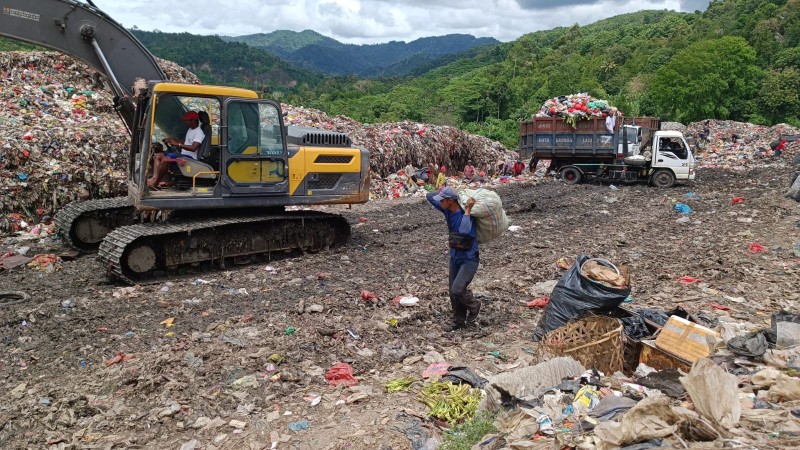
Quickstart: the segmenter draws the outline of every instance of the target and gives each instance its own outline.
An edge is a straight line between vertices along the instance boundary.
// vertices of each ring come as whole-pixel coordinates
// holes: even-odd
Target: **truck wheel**
[[[651,182],[653,186],[661,188],[668,188],[673,186],[675,182],[675,176],[671,170],[662,169],[656,171],[651,178]]]
[[[576,184],[580,182],[582,178],[582,174],[578,168],[574,167],[567,167],[561,170],[561,176],[562,180],[568,184]]]

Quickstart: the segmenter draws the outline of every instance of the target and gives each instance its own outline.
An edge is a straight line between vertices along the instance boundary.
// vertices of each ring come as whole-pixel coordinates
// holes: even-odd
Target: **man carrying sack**
[[[470,214],[476,199],[469,197],[463,209],[459,203],[457,191],[451,187],[445,187],[437,193],[427,193],[427,200],[438,210],[444,213],[449,232],[448,241],[450,249],[449,278],[449,292],[453,314],[452,321],[442,326],[443,331],[448,332],[463,328],[468,324],[476,323],[481,307],[481,303],[473,297],[472,291],[467,288],[477,272],[479,261],[478,241],[475,223]]]

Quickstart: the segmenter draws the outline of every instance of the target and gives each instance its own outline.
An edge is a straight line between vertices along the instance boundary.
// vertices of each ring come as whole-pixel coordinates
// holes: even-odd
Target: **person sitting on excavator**
[[[153,176],[147,180],[148,187],[160,187],[164,185],[163,179],[171,162],[175,162],[178,158],[186,158],[197,159],[197,151],[200,147],[205,137],[205,135],[199,125],[199,114],[194,111],[189,111],[181,117],[188,127],[184,142],[172,137],[163,139],[163,142],[169,146],[169,151],[155,155],[153,167]],[[180,155],[175,151],[180,149]]]

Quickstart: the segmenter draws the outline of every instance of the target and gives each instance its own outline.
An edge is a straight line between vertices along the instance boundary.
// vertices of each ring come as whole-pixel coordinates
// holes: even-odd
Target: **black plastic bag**
[[[485,386],[488,380],[478,375],[467,367],[460,366],[458,367],[450,367],[447,374],[442,377],[440,381],[448,381],[453,384],[461,384],[466,383],[473,387],[482,388]]]
[[[536,343],[548,332],[560,327],[570,322],[592,314],[605,314],[618,307],[630,294],[632,288],[616,288],[607,286],[584,277],[580,272],[583,263],[590,259],[585,255],[579,255],[572,266],[562,277],[551,293],[549,302],[539,323],[534,331],[533,339]]]
[[[727,348],[734,353],[741,356],[754,357],[760,357],[767,351],[768,345],[766,336],[767,332],[765,331],[756,331],[741,336],[737,336],[729,340],[727,344]]]
[[[629,317],[619,318],[623,325],[624,334],[629,338],[637,340],[650,336],[651,334],[644,320],[641,316],[635,315]]]
[[[654,309],[642,308],[635,311],[641,317],[654,323],[659,326],[663,327],[669,319],[670,315],[662,311]]]

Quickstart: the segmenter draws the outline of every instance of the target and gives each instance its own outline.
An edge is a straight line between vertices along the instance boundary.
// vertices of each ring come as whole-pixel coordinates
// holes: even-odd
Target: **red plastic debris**
[[[120,363],[127,361],[128,361],[134,358],[134,356],[123,352],[118,352],[115,357],[112,358],[104,362],[107,367],[115,364]]]
[[[368,219],[365,217],[359,217],[359,221],[363,223],[366,222],[367,222]]]
[[[763,252],[767,249],[765,247],[758,243],[753,243],[747,246],[750,253],[758,253]]]
[[[427,378],[431,377],[435,375],[441,377],[447,374],[450,368],[450,364],[446,362],[435,362],[428,366],[423,372],[422,377]]]
[[[360,296],[363,301],[373,301],[377,302],[380,298],[378,296],[371,292],[366,290],[362,290]]]
[[[339,384],[349,387],[358,384],[358,380],[353,375],[353,369],[348,363],[337,363],[330,368],[326,374],[325,377],[328,381],[330,385],[335,387],[341,385]]]
[[[686,284],[696,283],[700,283],[702,281],[701,280],[691,276],[683,276],[683,277],[676,278],[678,282]]]
[[[711,308],[723,311],[730,311],[730,308],[724,305],[714,303],[710,303],[709,305]]]
[[[526,303],[526,306],[530,308],[535,308],[537,307],[542,308],[546,307],[549,301],[549,297],[547,296],[543,296],[534,299]]]
[[[746,200],[745,199],[744,197],[738,197],[738,196],[732,198],[732,203],[733,205],[737,204],[742,203]]]

